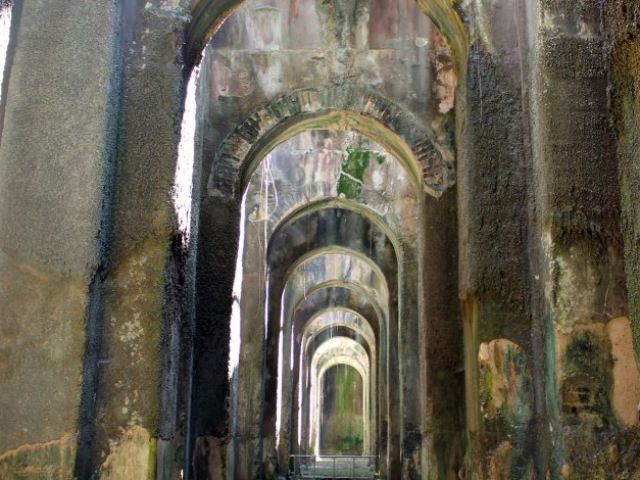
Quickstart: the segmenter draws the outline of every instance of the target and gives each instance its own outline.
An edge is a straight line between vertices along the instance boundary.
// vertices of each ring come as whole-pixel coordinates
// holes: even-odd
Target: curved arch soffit
[[[367,289],[356,283],[350,282],[345,282],[338,280],[329,280],[329,281],[315,285],[307,290],[307,298],[318,291],[334,288],[341,288],[355,292],[363,297],[374,310],[380,326],[380,331],[384,330],[386,335],[387,324],[389,314],[387,306],[383,308],[378,301]],[[304,304],[306,300],[304,297],[294,304],[291,312],[292,320],[298,311]],[[353,308],[343,307],[358,313]]]
[[[329,328],[339,326],[348,328],[361,335],[368,344],[371,352],[376,352],[376,338],[372,327],[365,317],[355,311],[345,308],[339,307],[337,308],[331,308],[318,312],[308,321],[303,330],[303,342],[305,350],[307,350],[310,342],[318,335]],[[326,319],[326,316],[335,313],[340,312],[342,318],[332,318]]]
[[[300,273],[306,269],[308,264],[329,255],[341,255],[353,258],[370,268],[372,273],[377,277],[380,286],[383,290],[379,293],[384,295],[382,304],[388,303],[389,297],[388,281],[385,275],[377,264],[372,260],[361,253],[346,247],[333,247],[325,247],[313,250],[298,258],[289,268],[284,278],[284,286],[282,297],[286,295],[288,288],[292,288],[290,283],[298,274],[306,276],[306,272]],[[323,283],[330,280],[335,280],[340,281],[343,279],[337,278],[325,279],[318,283]],[[299,303],[299,298],[294,297],[293,304]],[[366,289],[366,285],[364,285],[359,282],[352,282],[357,284]],[[348,279],[343,280],[348,281]]]
[[[192,0],[189,5],[192,20],[187,28],[185,42],[186,75],[189,75],[192,68],[200,62],[203,50],[225,20],[239,7],[243,4],[245,0]],[[415,0],[424,14],[431,19],[451,48],[459,73],[465,74],[469,48],[469,36],[463,22],[454,6],[455,0]]]
[[[351,339],[344,337],[335,337],[325,342],[316,349],[311,360],[311,369],[318,375],[311,375],[318,379],[322,378],[320,372],[340,363],[345,363],[343,359],[349,359],[359,365],[359,369],[362,373],[363,379],[369,378],[370,366],[370,359],[364,348],[358,343]]]
[[[304,189],[304,193],[297,192],[293,193],[289,190],[285,191],[285,195],[289,195],[284,207],[279,203],[264,217],[259,220],[253,220],[252,223],[267,222],[266,230],[270,236],[282,222],[303,212],[317,210],[323,205],[342,208],[351,211],[365,214],[370,213],[368,217],[384,230],[387,236],[393,236],[394,240],[403,237],[406,230],[406,225],[403,221],[402,217],[395,209],[391,208],[387,198],[385,198],[384,191],[371,189],[372,185],[365,185],[366,188],[370,189],[379,195],[379,198],[373,198],[361,197],[357,199],[342,197],[336,192],[336,183],[327,182],[331,185],[333,191],[321,190],[312,193],[313,197],[309,198],[307,188],[314,185],[313,182],[296,184]],[[246,205],[249,194],[250,185],[258,183],[254,174],[249,180],[243,199]],[[406,172],[405,168],[395,157],[389,156],[390,163],[399,166],[402,171]],[[422,192],[415,198],[416,204],[418,210],[423,199]],[[261,202],[263,192],[254,190],[251,195],[258,194]],[[415,194],[415,186],[413,180],[408,179]],[[340,178],[340,173],[336,172],[335,182]],[[360,135],[359,138],[366,138]],[[386,150],[382,150],[387,154]]]
[[[293,308],[285,313],[284,324],[284,330],[289,339],[295,338],[298,331],[304,331],[305,327],[303,326],[302,330],[294,328],[297,322],[296,316],[299,310],[304,304],[310,296],[322,290],[333,288],[339,288],[352,291],[360,295],[365,299],[367,304],[373,308],[377,323],[377,327],[374,331],[374,338],[386,338],[389,329],[388,325],[388,321],[389,314],[387,309],[383,310],[374,296],[360,285],[352,283],[345,283],[340,281],[332,280],[315,286],[307,290],[307,296],[301,298],[293,306]],[[351,311],[365,319],[364,315],[352,308],[344,307],[331,307]],[[311,320],[323,311],[310,313],[305,321],[305,326]],[[287,349],[292,347],[290,340],[286,340],[285,343]],[[290,355],[285,355],[284,358],[289,359]],[[377,336],[375,332],[379,332]]]
[[[355,370],[361,377],[364,387],[366,380],[366,373],[358,362],[351,358],[352,357],[336,355],[329,360],[321,366],[318,366],[317,381],[319,382],[326,373],[327,371],[336,366],[343,365],[349,366]]]
[[[347,355],[338,354],[325,357],[327,360],[320,360],[320,364],[312,367],[311,384],[311,388],[312,392],[310,400],[317,405],[318,397],[321,397],[319,390],[322,380],[327,371],[333,367],[340,365],[344,365],[353,368],[360,376],[362,384],[363,406],[363,418],[367,418],[372,413],[371,406],[375,399],[368,400],[372,393],[372,388],[371,381],[373,380],[370,376],[368,365],[364,365],[357,359]],[[319,415],[318,411],[318,416],[313,418],[317,423],[313,428],[317,429],[318,434],[321,427]],[[365,440],[371,434],[367,432],[367,422],[365,422]],[[316,446],[316,455],[319,455],[319,440]],[[367,442],[365,445],[365,452],[369,449]],[[375,424],[375,419],[370,420]]]
[[[264,157],[278,145],[300,133],[310,130],[334,129],[354,131],[375,141],[396,158],[407,170],[418,191],[422,189],[437,199],[456,181],[453,154],[438,144],[434,134],[426,124],[397,104],[364,87],[330,85],[320,89],[303,89],[278,97],[254,110],[222,143],[216,154],[207,181],[207,195],[237,198],[243,194],[253,173]]]
[[[326,198],[309,203],[294,209],[289,213],[283,216],[274,229],[269,239],[269,244],[267,248],[267,260],[270,255],[272,240],[286,228],[304,217],[319,211],[327,209],[337,209],[350,211],[361,215],[382,230],[393,247],[397,264],[401,265],[402,254],[403,250],[396,234],[391,229],[385,220],[379,213],[362,204],[342,198]]]

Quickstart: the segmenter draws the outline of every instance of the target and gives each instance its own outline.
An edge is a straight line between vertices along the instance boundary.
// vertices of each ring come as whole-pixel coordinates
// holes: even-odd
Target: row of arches
[[[237,423],[231,435],[235,438],[237,459],[244,457],[245,465],[239,460],[237,476],[251,476],[256,454],[277,465],[268,467],[286,474],[289,454],[320,454],[321,439],[322,385],[327,368],[338,365],[348,365],[357,370],[362,380],[362,453],[377,454],[382,449],[385,473],[388,458],[393,459],[393,468],[399,469],[399,441],[403,427],[399,391],[400,372],[399,311],[417,327],[419,323],[417,305],[409,303],[400,306],[398,292],[409,287],[399,280],[403,254],[417,258],[417,253],[403,253],[418,246],[415,241],[402,234],[403,247],[400,257],[396,248],[402,244],[389,225],[392,221],[399,225],[417,221],[415,185],[392,157],[382,156],[363,178],[361,191],[351,199],[338,195],[339,179],[344,174],[345,148],[338,148],[324,158],[324,169],[316,168],[317,154],[305,151],[306,163],[286,149],[293,146],[297,152],[301,141],[357,139],[363,152],[379,152],[380,147],[346,132],[312,131],[309,138],[296,138],[275,149],[254,174],[244,196],[240,223],[244,225],[242,256],[242,292],[258,292],[248,297],[239,293],[238,338],[240,356],[234,376]],[[298,207],[280,219],[278,214],[281,206],[294,204]],[[348,311],[356,317],[362,326],[339,319]],[[377,202],[362,204],[362,198],[371,198],[375,192],[379,197]],[[319,173],[325,176],[324,180],[304,183]],[[393,206],[394,201],[405,208],[402,217]],[[246,451],[251,441],[257,444],[257,452]],[[381,192],[372,184],[376,181],[385,184]],[[415,200],[408,207],[404,202],[407,195]],[[388,427],[379,432],[377,425],[384,423]],[[256,379],[255,371],[263,371],[262,376]],[[326,324],[317,331],[320,319]]]
[[[17,2],[14,7],[0,113],[4,120],[0,150],[0,251],[3,383],[0,471],[18,472],[30,459],[49,472],[50,451],[64,451],[65,473],[74,457],[76,477],[169,478],[231,478],[274,477],[288,470],[289,454],[321,456],[337,451],[374,453],[380,473],[391,478],[587,474],[598,464],[609,472],[631,444],[619,434],[636,420],[634,395],[620,392],[622,359],[632,363],[628,298],[623,260],[633,269],[633,226],[621,228],[619,192],[630,212],[628,185],[619,185],[616,159],[633,178],[627,138],[614,139],[612,111],[624,111],[617,124],[633,118],[633,95],[617,97],[609,87],[628,89],[628,49],[610,62],[603,17],[611,2],[461,2],[446,0],[225,0],[125,2]],[[633,14],[617,1],[618,19],[630,29]],[[180,129],[179,118],[198,120]]]
[[[444,123],[452,124],[453,110],[438,113],[438,100],[428,93],[436,67],[436,56],[444,53],[453,69],[453,57],[426,16],[415,16],[417,4],[403,0],[390,4],[366,1],[349,13],[363,32],[344,37],[324,26],[324,37],[297,31],[293,12],[277,40],[249,30],[263,17],[268,24],[281,6],[276,1],[267,13],[248,1],[226,20],[210,44],[200,73],[199,97],[204,103],[202,175],[196,175],[200,185],[195,333],[191,421],[195,475],[208,461],[197,457],[211,437],[224,439],[227,478],[271,477],[287,474],[292,465],[289,455],[363,454],[378,458],[371,467],[386,479],[421,473],[425,424],[425,351],[426,319],[422,299],[425,247],[426,198],[434,199],[430,209],[446,209],[435,202],[455,184],[453,145],[444,141]],[[328,48],[335,40],[349,58],[369,58],[375,64],[387,57],[398,63],[398,70],[379,71],[378,76],[395,75],[402,82],[414,82],[428,97],[394,98],[392,83],[348,80],[361,74],[356,64],[346,59],[344,67],[334,67]],[[290,76],[287,46],[297,44],[299,57],[309,55],[311,62],[327,61],[328,85],[319,78],[288,91],[299,79]],[[332,410],[347,386],[336,379],[351,379],[351,413],[358,418],[357,437],[348,451],[339,450],[340,429],[335,420],[348,412]],[[376,10],[394,12],[398,42],[376,28],[365,12]],[[218,363],[227,353],[230,359],[229,384],[220,378]],[[306,1],[298,7],[308,15],[325,8]],[[433,122],[419,113],[423,105],[431,105]],[[218,330],[231,318],[228,338]],[[415,58],[413,66],[404,63],[404,54]],[[197,13],[191,28],[198,29],[201,19]],[[231,239],[220,239],[222,230],[231,233]],[[239,83],[229,82],[235,70]],[[254,71],[255,61],[265,65]],[[414,74],[425,75],[424,84]],[[355,28],[347,21],[341,28]],[[239,112],[226,111],[232,104]]]

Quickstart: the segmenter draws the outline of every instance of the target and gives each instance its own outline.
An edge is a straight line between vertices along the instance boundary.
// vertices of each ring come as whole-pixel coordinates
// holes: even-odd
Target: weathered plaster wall
[[[127,2],[123,12],[123,45],[124,57],[122,103],[118,129],[118,150],[111,248],[105,287],[104,308],[104,335],[99,364],[98,402],[95,412],[96,432],[93,468],[113,478],[144,478],[148,475],[172,478],[183,465],[181,455],[172,448],[176,433],[178,390],[187,395],[185,384],[177,388],[171,381],[188,355],[189,343],[180,343],[178,339],[183,326],[182,308],[172,303],[188,305],[188,301],[180,296],[180,282],[189,283],[189,271],[185,268],[182,280],[173,273],[174,263],[180,261],[177,250],[183,248],[179,237],[171,197],[176,169],[184,91],[181,57],[184,30],[187,22],[186,2],[158,0]]]
[[[613,470],[619,474],[635,471],[626,454],[636,448],[626,428],[634,428],[630,406],[638,397],[633,387],[621,394],[620,361],[631,330],[624,320],[627,311],[620,227],[620,201],[614,139],[607,107],[607,72],[599,4],[591,2],[541,2],[509,6],[496,2],[469,2],[465,5],[473,40],[466,78],[466,111],[458,146],[461,292],[464,310],[469,444],[467,474],[478,478],[582,477]],[[497,378],[496,348],[502,343],[519,352],[515,377],[503,384],[517,392],[516,385],[530,385],[525,408],[534,413],[518,423],[506,413],[497,414],[487,399],[495,399],[503,388]],[[595,455],[586,455],[579,445],[592,444]],[[630,387],[637,384],[637,369],[631,369]]]
[[[15,2],[9,60],[6,70],[4,118],[0,151],[0,402],[0,476],[8,478],[32,478],[37,475],[69,478],[73,473],[80,410],[86,335],[91,335],[91,286],[97,277],[102,255],[101,237],[105,220],[104,203],[109,197],[109,178],[115,150],[114,121],[117,117],[118,61],[117,25],[118,12],[114,2],[49,2],[37,1]]]
[[[622,238],[620,228],[620,196],[615,140],[608,111],[608,81],[601,5],[595,2],[557,2],[543,1],[538,3],[532,101],[534,169],[540,243],[541,281],[544,286],[546,352],[546,402],[553,448],[549,449],[549,470],[552,475],[574,478],[589,475],[621,474],[631,467],[619,453],[634,447],[623,435],[612,407],[613,379],[613,362],[607,325],[613,318],[627,316],[627,307]]]
[[[494,384],[483,382],[487,369],[499,369],[493,358],[507,353],[488,354],[493,349],[500,353],[503,345],[510,345],[522,360],[526,358],[531,376],[540,371],[531,365],[535,360],[535,341],[532,337],[533,306],[531,302],[531,274],[530,229],[531,203],[529,136],[527,90],[528,67],[527,16],[523,4],[498,2],[468,2],[465,6],[472,40],[462,100],[456,115],[462,117],[458,137],[458,213],[460,250],[459,269],[459,292],[463,310],[468,445],[465,466],[461,472],[469,478],[525,478],[532,476],[536,446],[528,441],[536,434],[530,417],[515,424],[487,410],[486,397],[499,394],[491,389]],[[534,408],[532,396],[535,379],[531,380],[530,410]],[[507,381],[519,381],[527,369],[523,366],[519,377]]]
[[[607,38],[607,51],[610,64],[610,106],[615,126],[617,154],[619,169],[623,219],[622,228],[625,243],[626,279],[629,292],[629,308],[632,324],[636,358],[640,353],[640,331],[638,322],[640,318],[640,275],[638,271],[640,264],[640,218],[639,214],[640,196],[640,64],[640,27],[638,20],[640,13],[640,2],[631,0],[612,0],[605,3],[604,19]]]

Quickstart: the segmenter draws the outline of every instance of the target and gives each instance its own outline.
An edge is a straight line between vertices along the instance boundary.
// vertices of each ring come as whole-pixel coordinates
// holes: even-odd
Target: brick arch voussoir
[[[425,123],[398,104],[364,87],[331,85],[320,89],[303,89],[278,97],[254,110],[223,142],[216,154],[208,179],[208,195],[238,198],[244,190],[243,179],[253,160],[252,156],[259,148],[262,141],[296,124],[315,117],[319,119],[332,113],[343,112],[346,116],[359,117],[373,121],[379,128],[379,136],[383,138],[385,129],[392,132],[397,139],[390,142],[403,143],[410,152],[415,165],[407,166],[419,170],[423,191],[437,198],[456,182],[453,154],[437,142],[433,133]],[[382,143],[373,133],[360,131],[364,135]],[[346,122],[341,128],[350,129]],[[327,128],[341,126],[326,124]],[[398,146],[398,151],[403,150],[402,146]]]

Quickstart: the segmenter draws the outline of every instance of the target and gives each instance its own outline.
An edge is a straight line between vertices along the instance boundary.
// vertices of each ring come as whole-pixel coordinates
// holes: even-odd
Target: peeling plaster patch
[[[498,339],[487,343],[482,343],[479,348],[478,359],[480,370],[480,387],[481,409],[485,418],[491,418],[504,417],[510,424],[525,425],[532,417],[532,381],[527,362],[526,355],[520,346],[506,339]]]
[[[550,15],[547,13],[543,13],[542,16],[542,27],[547,31],[554,31],[555,27],[554,26],[554,17]]]
[[[599,37],[599,33],[598,32],[594,30],[593,25],[591,25],[585,22],[580,22],[579,27],[579,36],[580,36],[587,39],[591,39]]]
[[[161,334],[162,296],[167,243],[149,238],[132,251],[114,270],[111,281],[113,291],[119,300],[111,304],[105,313],[110,320],[110,362],[105,365],[113,388],[109,390],[110,399],[105,410],[105,416],[121,425],[154,425],[157,418],[158,403],[153,398],[157,391],[157,378],[147,373],[151,371],[160,371],[158,353]],[[123,407],[127,407],[127,413],[123,413]],[[136,476],[122,478],[142,478]]]
[[[15,448],[19,445],[28,445],[59,437],[76,426],[82,379],[82,361],[85,345],[84,319],[86,315],[87,282],[85,277],[66,275],[62,276],[36,265],[20,262],[0,251],[0,291],[2,295],[0,302],[0,391],[6,395],[0,394],[0,452]],[[47,404],[47,412],[42,411],[42,404]]]
[[[572,425],[583,424],[589,424],[601,428],[604,424],[605,419],[611,414],[610,391],[612,383],[612,368],[611,353],[605,324],[592,322],[584,324],[574,324],[570,333],[564,334],[559,330],[557,334],[557,372],[558,388],[561,396],[562,408],[565,421]]]
[[[256,65],[257,74],[257,82],[264,93],[269,97],[275,97],[282,88],[282,81],[285,73],[282,66],[282,61],[279,59],[265,58],[265,60],[258,65]],[[251,94],[255,91],[255,86],[252,81],[246,88],[247,94]],[[249,78],[246,82],[250,82]]]
[[[244,20],[248,32],[252,32],[250,48],[257,50],[275,50],[283,47],[283,42],[282,13],[279,8],[267,6],[255,8],[250,12],[242,12],[249,13]]]
[[[176,10],[180,7],[179,0],[165,0],[161,2],[161,10],[170,11]]]
[[[144,479],[149,478],[153,465],[150,465],[154,448],[155,439],[152,439],[148,431],[142,427],[138,426],[133,426],[126,429],[122,435],[116,440],[110,441],[110,454],[100,468],[100,478],[127,479]]]
[[[439,113],[445,114],[453,109],[455,101],[455,91],[457,84],[457,76],[453,68],[446,68],[438,61],[438,72],[437,76],[438,84],[436,93],[438,98],[440,99],[439,108]]]
[[[73,478],[73,471],[77,445],[75,433],[67,433],[60,438],[47,442],[19,446],[0,455],[0,479],[27,478]]]
[[[489,479],[504,479],[509,478],[509,468],[508,468],[513,448],[511,444],[507,441],[503,441],[490,455],[489,466]]]
[[[613,384],[612,401],[613,407],[619,419],[624,426],[638,425],[638,411],[637,406],[640,401],[640,376],[636,362],[632,342],[631,323],[628,318],[622,317],[611,320],[608,324],[607,331],[611,343],[613,366]]]
[[[435,60],[436,76],[436,81],[434,89],[435,98],[439,100],[439,105],[438,110],[440,114],[446,114],[454,108],[455,100],[455,92],[457,85],[458,79],[453,60],[450,58],[450,54],[443,36],[435,34],[435,47],[438,53]]]
[[[576,323],[603,319],[605,315],[604,308],[599,300],[599,289],[603,279],[587,247],[576,244],[566,249],[553,248],[550,269],[551,282],[548,286],[547,292],[552,310],[552,316],[558,330],[565,334],[570,333]]]
[[[144,332],[143,328],[139,321],[141,314],[140,312],[134,312],[132,321],[125,322],[120,328],[120,333],[119,337],[121,341],[126,342],[131,342],[141,337]]]
[[[495,0],[490,1],[488,6],[483,5],[483,0],[471,0],[470,3],[471,7],[475,13],[476,20],[473,24],[475,31],[475,35],[482,40],[483,43],[488,47],[490,51],[493,51],[493,45],[489,34],[490,30],[490,18],[487,14],[495,4]]]

